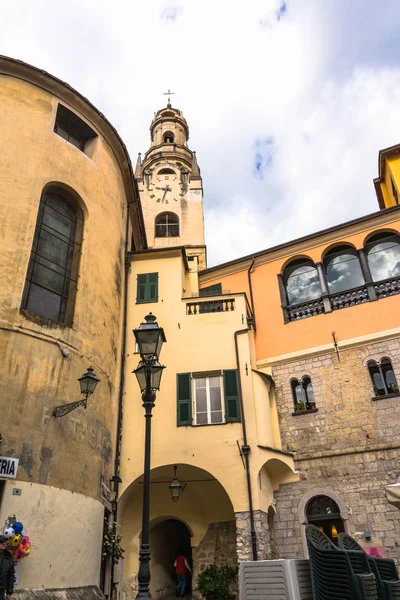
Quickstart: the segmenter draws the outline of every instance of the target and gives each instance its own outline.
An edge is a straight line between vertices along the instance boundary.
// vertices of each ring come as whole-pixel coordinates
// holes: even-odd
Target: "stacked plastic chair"
[[[313,594],[314,600],[379,600],[377,583],[364,552],[364,560],[360,557],[357,573],[353,568],[349,556],[349,552],[341,550],[332,543],[326,535],[313,525],[307,525],[306,530],[306,536],[309,553]]]
[[[386,558],[375,558],[366,554],[361,546],[352,537],[347,534],[341,533],[338,539],[339,547],[349,553],[349,557],[353,567],[353,569],[357,569],[357,564],[358,558],[356,553],[365,555],[370,566],[371,570],[374,574],[377,581],[380,600],[400,600],[400,582],[395,563],[392,559]]]

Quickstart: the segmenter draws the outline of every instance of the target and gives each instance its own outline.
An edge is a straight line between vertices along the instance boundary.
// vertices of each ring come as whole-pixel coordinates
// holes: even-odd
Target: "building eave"
[[[121,169],[133,228],[135,229],[141,241],[143,248],[147,248],[147,241],[143,216],[139,193],[127,147],[113,125],[108,120],[89,100],[67,83],[62,81],[44,70],[31,65],[23,61],[0,55],[0,74],[22,80],[42,89],[65,102],[94,125],[104,138],[112,150]]]
[[[318,242],[322,237],[331,238],[343,230],[343,238],[347,229],[358,229],[362,230],[363,226],[368,224],[372,227],[382,225],[395,220],[400,217],[400,205],[372,213],[335,226],[330,227],[315,233],[307,235],[285,243],[260,251],[205,269],[199,273],[201,281],[207,282],[212,280],[219,275],[225,274],[226,271],[232,273],[244,269],[253,259],[257,259],[255,265],[272,260],[277,259],[286,254],[295,253],[301,250],[296,247],[303,246],[309,242]]]

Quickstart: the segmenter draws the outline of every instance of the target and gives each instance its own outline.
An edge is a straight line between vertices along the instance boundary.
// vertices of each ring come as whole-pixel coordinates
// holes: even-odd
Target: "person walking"
[[[10,600],[14,590],[14,562],[12,556],[6,549],[8,541],[6,537],[0,534],[0,600]]]
[[[183,553],[180,553],[177,557],[174,563],[175,570],[177,577],[176,595],[179,597],[183,597],[185,595],[186,581],[186,575],[187,571],[192,572],[187,560]]]

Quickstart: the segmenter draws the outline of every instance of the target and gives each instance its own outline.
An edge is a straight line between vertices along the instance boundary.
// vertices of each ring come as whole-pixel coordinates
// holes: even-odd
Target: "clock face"
[[[161,204],[165,204],[174,203],[184,196],[179,176],[175,173],[171,173],[169,174],[158,174],[153,180],[149,187],[150,198]]]

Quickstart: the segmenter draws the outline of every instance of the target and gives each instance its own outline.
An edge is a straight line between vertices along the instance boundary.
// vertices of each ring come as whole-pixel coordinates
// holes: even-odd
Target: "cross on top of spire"
[[[167,95],[168,97],[168,103],[169,107],[171,106],[170,101],[171,103],[170,97],[171,95],[175,95],[175,93],[170,91],[169,89],[166,93],[163,93],[163,95]]]

